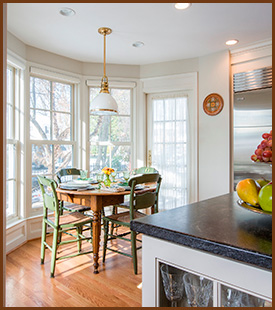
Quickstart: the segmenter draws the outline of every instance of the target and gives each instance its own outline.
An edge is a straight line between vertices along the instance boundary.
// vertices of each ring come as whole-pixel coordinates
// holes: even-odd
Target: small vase
[[[110,187],[111,183],[110,177],[107,173],[105,176],[104,184],[106,187]]]

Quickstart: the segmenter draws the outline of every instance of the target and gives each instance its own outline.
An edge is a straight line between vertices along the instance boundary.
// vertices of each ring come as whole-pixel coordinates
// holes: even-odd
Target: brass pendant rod
[[[106,77],[106,33],[104,33],[104,77]]]

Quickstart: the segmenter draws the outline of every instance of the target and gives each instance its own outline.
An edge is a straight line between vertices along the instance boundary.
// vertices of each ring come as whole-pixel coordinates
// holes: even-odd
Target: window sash
[[[125,83],[125,86],[121,85],[117,85],[120,87],[110,87],[110,93],[111,93],[113,89],[123,90],[127,90],[130,91],[130,103],[129,101],[130,106],[130,110],[129,114],[123,113],[114,116],[110,116],[111,118],[113,117],[117,117],[121,119],[125,118],[129,118],[129,122],[130,126],[129,125],[130,134],[129,141],[115,141],[111,140],[112,128],[111,129],[112,123],[110,120],[108,131],[108,140],[104,141],[92,141],[90,137],[91,132],[90,129],[90,122],[91,112],[89,115],[89,146],[91,151],[91,147],[95,146],[100,147],[100,146],[113,147],[125,146],[130,148],[130,156],[129,165],[131,168],[133,161],[133,89],[135,86],[135,84],[127,85]],[[96,84],[88,83],[88,80],[86,85],[90,86],[89,89],[89,108],[90,110],[91,96],[91,89],[98,90],[98,93],[100,89]],[[89,166],[90,168],[91,153],[90,151],[89,154]],[[108,158],[109,162],[113,159],[109,156]],[[111,163],[108,164],[111,165]]]

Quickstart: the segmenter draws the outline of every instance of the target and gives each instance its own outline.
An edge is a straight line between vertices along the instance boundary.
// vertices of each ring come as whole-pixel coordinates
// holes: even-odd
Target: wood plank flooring
[[[141,256],[141,250],[138,250],[138,275],[134,274],[132,262],[131,258],[108,251],[107,252],[105,264],[102,263],[102,244],[101,242],[99,275],[93,273],[92,259],[92,254],[57,261],[55,274],[55,278],[50,278],[50,266],[51,252],[46,249],[45,264],[40,266],[40,239],[36,239],[28,242],[7,255],[6,266],[6,306],[9,307],[141,307],[141,298],[142,294],[141,283],[142,279],[141,270],[142,265]],[[112,241],[115,247],[126,249],[130,254],[130,242],[120,241]],[[76,244],[69,244],[61,247],[62,254],[67,253],[77,248]],[[83,249],[91,248],[90,243],[84,242]]]

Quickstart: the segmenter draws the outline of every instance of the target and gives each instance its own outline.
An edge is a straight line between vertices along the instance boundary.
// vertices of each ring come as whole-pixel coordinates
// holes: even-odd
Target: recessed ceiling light
[[[235,39],[231,39],[231,40],[226,41],[226,45],[234,45],[238,43],[239,41]]]
[[[76,14],[76,13],[73,9],[69,8],[64,7],[66,8],[61,8],[59,11],[60,14],[64,16],[72,16]]]
[[[140,41],[137,41],[133,43],[132,46],[138,48],[139,48],[144,46],[144,43]]]
[[[189,8],[191,5],[191,3],[176,3],[175,6],[176,9],[183,10]]]

